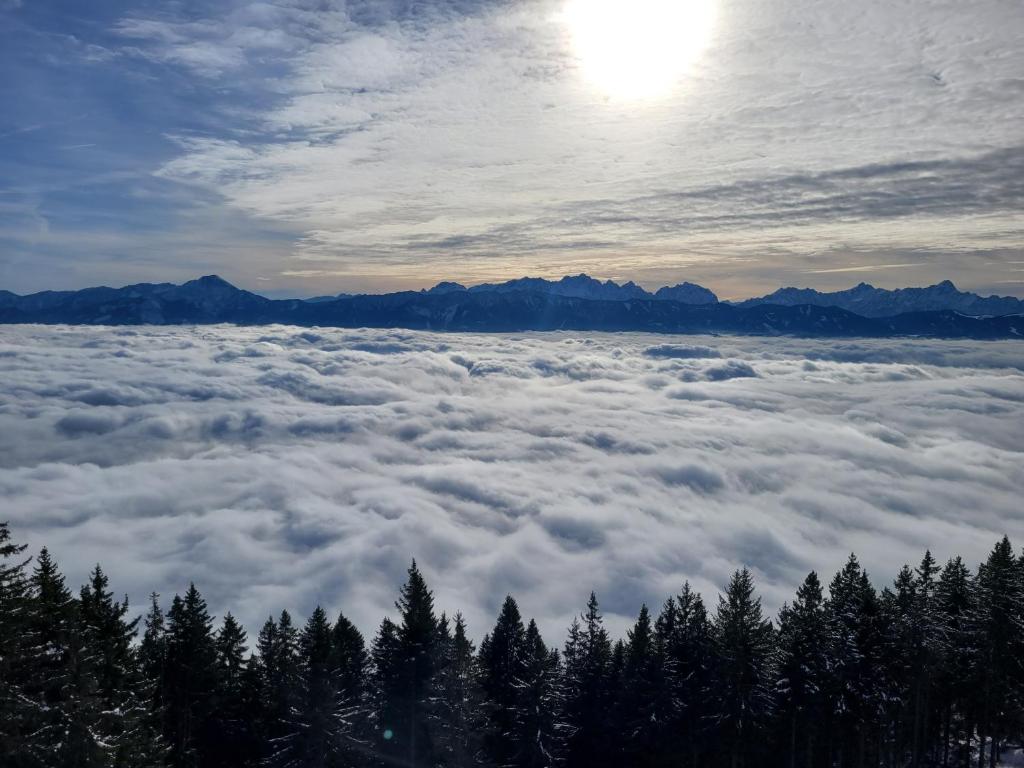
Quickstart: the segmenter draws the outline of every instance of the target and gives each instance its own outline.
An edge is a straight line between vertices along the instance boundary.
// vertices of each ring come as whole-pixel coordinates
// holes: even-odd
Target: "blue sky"
[[[1024,296],[1024,17],[1016,0],[845,3],[838,0],[689,0],[673,5],[657,0],[529,0],[525,2],[73,2],[0,0],[0,287],[20,292],[144,281],[178,281],[214,271],[248,288],[276,295],[421,287],[446,278],[470,283],[529,274],[553,276],[580,271],[654,286],[686,279],[707,285],[726,298],[753,295],[786,284],[838,289],[862,280],[889,287],[953,279],[961,288]],[[666,16],[680,31],[666,57],[655,56],[660,13],[693,6],[712,19],[698,36],[698,15]],[[672,58],[687,45],[686,62]]]

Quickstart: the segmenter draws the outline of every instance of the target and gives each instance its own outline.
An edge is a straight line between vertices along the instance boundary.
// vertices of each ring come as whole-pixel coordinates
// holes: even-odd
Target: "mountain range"
[[[1012,297],[982,296],[972,293],[959,291],[951,281],[946,280],[932,286],[903,288],[894,290],[881,289],[862,282],[853,288],[824,294],[813,289],[783,288],[762,297],[749,299],[735,304],[742,307],[766,304],[783,306],[810,305],[839,307],[866,317],[885,317],[907,312],[950,310],[973,316],[993,316],[1024,313],[1024,301]]]
[[[729,333],[851,337],[917,336],[988,339],[1024,337],[1024,302],[1013,298],[983,297],[959,291],[948,281],[929,287],[889,291],[862,284],[848,291],[821,293],[807,289],[785,288],[767,296],[735,303],[722,302],[708,289],[687,282],[651,293],[631,282],[622,285],[577,274],[554,281],[532,278],[468,287],[446,281],[426,290],[379,294],[320,296],[309,299],[271,299],[237,288],[214,274],[181,284],[140,284],[117,288],[101,287],[70,291],[49,291],[23,296],[0,290],[0,323],[124,324],[282,323],[308,326],[381,327],[457,331],[532,331],[555,330],[645,331],[673,333]]]

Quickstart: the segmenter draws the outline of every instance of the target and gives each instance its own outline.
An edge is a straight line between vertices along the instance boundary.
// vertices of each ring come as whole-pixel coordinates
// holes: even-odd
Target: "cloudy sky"
[[[581,272],[654,286],[689,279],[734,299],[787,284],[837,289],[864,280],[887,287],[953,279],[961,288],[1024,296],[1024,17],[1019,0],[510,0],[278,0],[272,3],[231,0],[0,0],[0,287],[20,292],[152,280],[182,280],[214,271],[250,289],[280,295],[424,287],[444,277],[469,283],[530,274],[552,276]]]
[[[929,548],[941,562],[959,552],[973,569],[1003,533],[1024,545],[1024,347],[1019,342],[841,341],[611,334],[544,334],[506,337],[390,331],[308,330],[291,327],[102,328],[9,326],[0,337],[0,513],[34,552],[46,543],[77,587],[98,560],[137,607],[153,589],[168,597],[194,579],[219,615],[229,608],[254,631],[271,610],[341,609],[369,633],[391,607],[411,557],[419,560],[445,611],[463,610],[477,638],[490,626],[507,591],[556,640],[595,588],[614,631],[621,632],[644,600],[657,607],[687,579],[712,602],[734,568],[750,566],[772,614],[813,567],[827,580],[854,550],[880,587]]]

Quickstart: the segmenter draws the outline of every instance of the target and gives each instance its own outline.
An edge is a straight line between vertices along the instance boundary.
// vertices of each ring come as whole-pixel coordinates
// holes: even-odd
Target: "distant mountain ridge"
[[[744,307],[766,304],[781,306],[813,305],[839,307],[866,317],[886,317],[908,312],[950,310],[973,316],[995,316],[1024,313],[1024,301],[1012,297],[982,296],[972,293],[959,291],[951,281],[946,280],[931,286],[890,290],[875,287],[863,282],[852,288],[834,292],[820,292],[813,289],[783,288],[765,296],[733,303],[737,306]]]
[[[140,284],[117,288],[102,287],[71,291],[47,291],[25,296],[0,291],[0,323],[42,323],[114,325],[231,323],[245,325],[280,323],[306,326],[387,327],[443,331],[507,332],[564,330],[583,331],[644,331],[668,333],[725,333],[843,337],[918,336],[985,339],[1024,338],[1024,316],[974,317],[948,309],[902,313],[893,316],[868,317],[837,306],[792,305],[706,301],[711,291],[687,283],[650,293],[631,283],[600,282],[584,275],[553,281],[533,277],[494,286],[465,287],[455,283],[442,283],[427,291],[407,291],[387,294],[274,300],[235,287],[218,276],[210,275],[181,284]]]
[[[116,288],[98,287],[72,291],[46,291],[26,296],[0,296],[0,322],[38,322],[116,324],[127,322],[161,324],[219,322],[229,317],[251,316],[266,311],[274,304],[272,300],[238,288],[216,275],[210,275],[178,285],[167,283],[155,284],[145,283]]]
[[[468,288],[460,283],[443,281],[423,293],[436,294],[463,291],[471,293],[489,293],[533,292],[551,295],[594,300],[621,301],[636,299],[671,300],[691,304],[718,304],[718,297],[709,289],[688,282],[660,288],[656,293],[652,293],[630,281],[624,284],[619,284],[611,280],[601,281],[582,273],[574,276],[565,276],[556,281],[533,277],[524,277],[500,283],[485,283]]]

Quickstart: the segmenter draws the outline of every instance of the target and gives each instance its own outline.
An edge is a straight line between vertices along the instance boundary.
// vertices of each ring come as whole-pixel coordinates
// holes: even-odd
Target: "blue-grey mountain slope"
[[[565,276],[555,282],[544,278],[525,277],[495,284],[481,284],[468,289],[457,283],[441,282],[429,292],[449,292],[455,290],[465,290],[476,293],[499,293],[522,292],[541,293],[556,296],[597,300],[620,301],[636,299],[649,299],[679,301],[690,304],[711,304],[719,302],[717,296],[705,287],[686,282],[673,286],[661,287],[656,293],[652,293],[630,281],[622,285],[610,280],[602,282],[585,274]]]
[[[787,306],[764,304],[737,306],[719,302],[693,303],[655,298],[645,291],[641,298],[583,298],[546,290],[552,285],[564,284],[558,290],[599,290],[583,280],[544,281],[540,289],[472,288],[449,284],[440,290],[324,298],[314,302],[299,300],[272,300],[235,287],[216,276],[208,276],[179,285],[143,284],[117,288],[105,287],[17,296],[9,293],[0,294],[0,322],[121,325],[232,323],[246,325],[281,323],[309,326],[378,327],[457,331],[505,332],[562,330],[585,331],[642,331],[672,333],[780,334],[829,337],[917,336],[984,339],[1017,338],[1024,335],[1024,316],[973,317],[951,310],[913,312],[884,317],[866,317],[842,308],[807,305]],[[638,288],[592,281],[615,296]]]
[[[790,306],[809,304],[817,306],[836,306],[867,317],[886,317],[908,312],[951,310],[970,316],[993,316],[1024,313],[1024,301],[1012,297],[982,296],[973,293],[959,291],[951,281],[947,280],[931,286],[903,288],[894,290],[877,288],[863,282],[850,289],[834,292],[819,292],[813,289],[783,288],[765,296],[736,302],[737,306],[746,307],[763,304]]]

